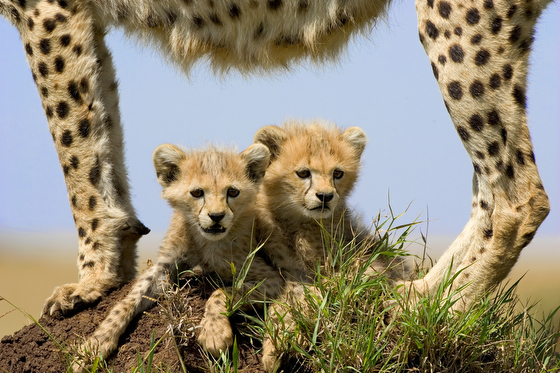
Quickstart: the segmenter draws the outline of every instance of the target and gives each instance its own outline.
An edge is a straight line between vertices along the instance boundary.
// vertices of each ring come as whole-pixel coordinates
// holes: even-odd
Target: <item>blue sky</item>
[[[288,75],[246,79],[234,76],[221,80],[215,79],[203,65],[195,69],[189,81],[151,50],[144,49],[118,31],[109,33],[108,42],[113,54],[120,83],[121,109],[125,131],[127,161],[132,187],[133,200],[142,221],[156,231],[165,231],[171,211],[159,197],[160,190],[151,161],[151,155],[156,146],[164,142],[178,143],[188,147],[202,145],[207,141],[237,145],[241,150],[249,145],[256,130],[263,125],[282,123],[287,117],[329,119],[343,126],[361,126],[368,134],[369,142],[363,157],[364,164],[362,176],[351,201],[367,220],[387,209],[389,199],[393,210],[400,214],[410,205],[402,222],[409,222],[418,216],[422,219],[430,218],[429,235],[456,235],[461,231],[470,213],[472,166],[446,112],[428,61],[418,40],[414,7],[407,1],[393,4],[388,21],[372,33],[369,39],[356,39],[340,64],[323,68],[305,66]],[[40,102],[17,31],[1,18],[2,54],[0,60],[0,232],[65,231],[74,229],[62,174]],[[529,121],[539,169],[554,209],[538,232],[542,235],[560,237],[560,5],[551,4],[539,23],[531,61],[528,96]]]

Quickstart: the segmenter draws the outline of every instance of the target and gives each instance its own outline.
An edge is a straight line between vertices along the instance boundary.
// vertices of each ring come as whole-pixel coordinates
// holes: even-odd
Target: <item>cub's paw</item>
[[[221,315],[215,316],[206,316],[201,320],[200,329],[197,339],[200,344],[212,355],[216,357],[220,356],[220,352],[226,352],[233,343],[233,333],[230,322],[228,317]]]
[[[55,288],[52,295],[46,300],[41,313],[41,316],[49,315],[53,316],[62,314],[63,315],[79,307],[93,303],[102,297],[106,293],[90,287],[84,287],[80,284],[72,283],[64,285]]]
[[[280,364],[280,360],[278,356],[278,352],[271,339],[268,337],[264,339],[262,349],[262,363],[264,368],[266,372],[274,372],[278,369]]]

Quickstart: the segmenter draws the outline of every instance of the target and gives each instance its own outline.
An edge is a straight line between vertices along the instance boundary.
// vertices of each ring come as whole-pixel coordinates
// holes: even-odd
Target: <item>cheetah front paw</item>
[[[97,337],[91,337],[81,344],[77,346],[74,353],[74,357],[72,365],[72,371],[76,373],[79,372],[89,372],[93,364],[98,357],[105,359],[118,347],[118,338],[114,338],[112,335],[107,338],[99,340]]]
[[[105,292],[94,288],[81,286],[81,284],[72,283],[64,285],[55,288],[52,295],[46,300],[41,312],[41,317],[47,315],[65,314],[83,305],[92,304],[103,296]]]
[[[200,331],[197,338],[198,342],[212,355],[215,357],[219,357],[221,352],[226,352],[233,343],[233,333],[230,322],[228,317],[221,315],[215,316],[206,316],[201,320]]]

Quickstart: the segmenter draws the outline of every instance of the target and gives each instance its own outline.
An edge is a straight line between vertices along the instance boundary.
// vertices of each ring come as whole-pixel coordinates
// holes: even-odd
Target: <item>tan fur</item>
[[[367,254],[375,239],[354,215],[346,202],[358,178],[361,156],[367,141],[365,133],[357,126],[343,130],[330,123],[317,120],[309,123],[289,121],[281,127],[269,126],[261,128],[255,135],[255,142],[268,146],[272,156],[258,199],[261,211],[261,219],[272,232],[263,251],[274,265],[280,269],[288,281],[281,301],[271,306],[269,316],[276,328],[293,328],[288,306],[303,302],[303,283],[310,284],[318,269],[324,266],[330,256],[335,255],[339,246],[328,242],[336,242],[347,251],[345,255]],[[263,347],[263,364],[268,371],[273,370],[277,363],[278,354],[273,336],[265,339]],[[400,272],[393,269],[398,264],[379,258],[372,263],[371,274],[382,272],[393,278],[397,278]],[[317,293],[308,285],[308,291]]]
[[[163,144],[156,149],[153,157],[158,179],[163,188],[162,195],[174,209],[169,229],[160,250],[157,263],[142,274],[131,291],[123,301],[117,304],[85,344],[85,349],[96,351],[106,358],[117,348],[119,338],[133,317],[154,304],[150,299],[157,298],[173,279],[177,279],[177,270],[193,270],[200,276],[210,275],[226,284],[233,282],[232,265],[240,271],[250,252],[256,249],[260,242],[253,232],[256,218],[255,201],[261,180],[269,160],[269,152],[265,146],[253,145],[239,155],[230,150],[221,150],[213,147],[205,150],[191,150],[186,152],[171,144]],[[231,294],[231,288],[217,288],[207,301],[198,336],[199,343],[214,356],[229,348],[233,342],[233,335],[226,308],[226,294]],[[255,256],[240,292],[236,294],[234,302],[238,301],[242,293],[255,287],[260,281],[264,281],[257,290],[248,295],[248,301],[263,300],[267,297],[277,297],[284,283],[278,272],[264,262],[262,258]]]
[[[271,71],[309,60],[321,63],[335,58],[350,37],[374,24],[386,9],[389,0],[161,0],[0,0],[0,12],[18,28],[41,99],[64,174],[71,207],[79,237],[78,265],[80,277],[79,283],[59,286],[45,304],[43,314],[67,312],[80,303],[90,303],[135,275],[135,243],[148,229],[140,223],[131,204],[123,157],[123,145],[118,106],[117,85],[111,59],[103,37],[110,26],[119,26],[143,40],[158,46],[165,56],[188,71],[193,63],[207,58],[216,71],[223,72],[233,69],[248,73]],[[405,284],[412,294],[428,294],[437,288],[447,270],[453,265],[451,275],[464,268],[453,285],[459,289],[470,283],[459,295],[464,299],[455,306],[461,310],[502,280],[514,265],[521,251],[531,240],[551,208],[536,166],[527,124],[526,101],[528,60],[537,19],[550,0],[523,1],[519,0],[416,0],[419,36],[428,56],[453,123],[473,164],[474,172],[472,215],[463,232],[424,279]]]

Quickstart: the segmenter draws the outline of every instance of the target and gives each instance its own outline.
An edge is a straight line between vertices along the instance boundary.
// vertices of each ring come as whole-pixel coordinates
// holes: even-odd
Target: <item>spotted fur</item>
[[[149,232],[138,220],[131,204],[123,157],[123,145],[114,68],[103,37],[109,27],[118,26],[159,48],[163,54],[187,71],[198,60],[207,59],[218,73],[234,69],[248,73],[282,69],[294,63],[310,60],[320,63],[335,58],[350,37],[373,26],[388,6],[389,0],[133,0],[0,0],[0,12],[18,28],[39,93],[63,171],[79,238],[78,266],[80,275],[79,283],[60,286],[46,302],[43,313],[66,312],[81,303],[90,303],[135,275],[135,245],[140,236]],[[452,263],[452,274],[465,268],[456,278],[454,287],[461,288],[468,283],[455,307],[463,308],[506,276],[549,212],[550,204],[538,173],[527,124],[526,101],[528,60],[537,19],[550,0],[475,0],[467,3],[459,0],[416,0],[419,34],[452,121],[473,164],[474,173],[472,215],[464,230],[425,278],[404,286],[424,294],[434,291]]]
[[[198,276],[211,276],[225,285],[233,282],[232,265],[240,272],[251,251],[256,249],[261,240],[253,234],[257,217],[254,205],[262,176],[269,160],[269,152],[265,146],[253,145],[239,155],[230,150],[210,149],[184,151],[170,144],[163,144],[155,150],[153,157],[158,179],[163,188],[162,196],[174,210],[169,229],[161,247],[156,264],[143,272],[125,299],[116,305],[84,345],[83,349],[92,350],[106,358],[117,348],[120,337],[134,317],[154,304],[154,302],[177,276],[177,271],[191,270]],[[233,293],[229,287],[215,289],[207,301],[197,338],[203,347],[214,355],[227,350],[233,343],[233,333],[227,316],[226,293]],[[233,301],[238,302],[245,291],[253,289],[262,281],[261,285],[247,296],[247,301],[258,300],[262,301],[267,297],[276,297],[283,286],[283,280],[278,271],[265,263],[261,257],[255,256],[252,262],[241,291],[237,292]],[[76,372],[80,367],[81,363],[74,366]]]

